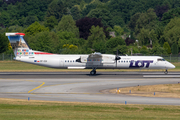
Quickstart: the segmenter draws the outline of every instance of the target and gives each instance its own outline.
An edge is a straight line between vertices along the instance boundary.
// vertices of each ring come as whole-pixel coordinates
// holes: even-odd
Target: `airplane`
[[[20,61],[37,65],[49,67],[53,68],[66,69],[91,69],[93,70],[89,73],[94,76],[96,73],[96,69],[165,69],[165,74],[168,74],[168,69],[172,69],[176,67],[175,66],[169,62],[164,59],[163,57],[157,56],[123,56],[108,54],[102,54],[97,52],[87,55],[89,54],[78,54],[74,55],[68,54],[69,55],[61,54],[54,54],[45,52],[37,51],[30,49],[30,48],[24,38],[25,34],[23,33],[5,33],[8,38],[10,42],[14,52],[15,56],[14,60]]]

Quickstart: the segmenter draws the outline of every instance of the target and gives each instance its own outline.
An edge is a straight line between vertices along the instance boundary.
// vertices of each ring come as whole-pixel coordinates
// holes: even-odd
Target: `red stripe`
[[[15,35],[21,35],[25,36],[25,34],[23,33],[15,33]]]
[[[39,52],[34,52],[34,54],[39,55],[37,54],[44,55],[54,55],[51,53]]]

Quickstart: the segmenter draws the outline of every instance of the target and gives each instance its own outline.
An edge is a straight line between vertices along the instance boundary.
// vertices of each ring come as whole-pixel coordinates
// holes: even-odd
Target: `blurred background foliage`
[[[26,34],[25,38],[31,49],[53,53],[68,54],[88,54],[94,52],[98,52],[111,54],[115,54],[118,48],[120,55],[141,53],[147,55],[154,54],[178,54],[180,50],[180,1],[178,0],[127,0],[35,0],[37,1],[29,0],[0,0],[0,53],[7,52],[5,53],[12,52],[6,37],[4,35],[5,32],[22,32]]]

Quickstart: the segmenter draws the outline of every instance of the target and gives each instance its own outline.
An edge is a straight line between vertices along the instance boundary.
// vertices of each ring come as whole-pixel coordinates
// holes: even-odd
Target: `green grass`
[[[147,105],[131,105],[109,104],[87,103],[74,103],[52,102],[46,102],[18,100],[14,100],[14,101],[5,99],[7,100],[0,100],[0,120],[12,120],[33,119],[43,120],[54,119],[90,119],[118,119],[127,120],[131,119],[136,120],[155,120],[153,119],[163,120],[170,119],[175,120],[179,120],[180,118],[180,106],[169,106]]]
[[[46,72],[44,71],[51,72],[66,71],[66,72],[71,71],[88,71],[88,72],[91,70],[73,70],[61,69],[57,69],[45,67],[31,64],[17,61],[0,61],[0,72],[17,71],[17,72],[20,71],[28,72],[33,71]],[[121,70],[113,69],[115,70],[111,69],[106,69],[106,70],[104,69],[100,70],[102,69],[98,69],[98,71],[139,71],[139,69],[119,69]],[[175,69],[171,69],[168,71],[180,71],[180,63],[173,63],[176,67]],[[162,70],[140,70],[143,71],[164,71]]]

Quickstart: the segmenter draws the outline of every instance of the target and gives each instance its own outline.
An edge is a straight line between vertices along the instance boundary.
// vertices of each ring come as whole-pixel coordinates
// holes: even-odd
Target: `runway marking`
[[[109,82],[116,81],[126,81],[139,80],[145,80],[143,79],[128,79],[124,80],[120,79],[118,80],[108,80],[98,81],[100,80],[96,81],[93,81],[81,82],[68,83],[60,84],[49,85],[41,87],[42,88],[55,86],[62,85],[74,84],[85,83],[91,83],[102,82],[106,82],[104,81],[108,82],[109,81]]]
[[[40,94],[42,95],[43,94],[105,94],[103,93],[30,93],[35,95]],[[0,92],[0,94],[26,94],[28,92]]]
[[[42,88],[55,86],[62,85],[74,84],[83,83],[90,83],[88,82],[78,82],[74,83],[69,83],[59,84],[51,85],[43,86]]]
[[[41,85],[27,92],[29,93],[39,88],[45,84],[45,83],[44,81]]]
[[[0,94],[27,94],[27,92],[0,92]]]
[[[21,81],[31,82],[35,82],[42,83],[41,85],[27,92],[29,93],[39,88],[45,84],[45,82],[39,81],[29,80],[17,79],[8,79],[0,78],[2,80],[8,80]]]
[[[180,75],[143,75],[144,78],[180,78]]]

